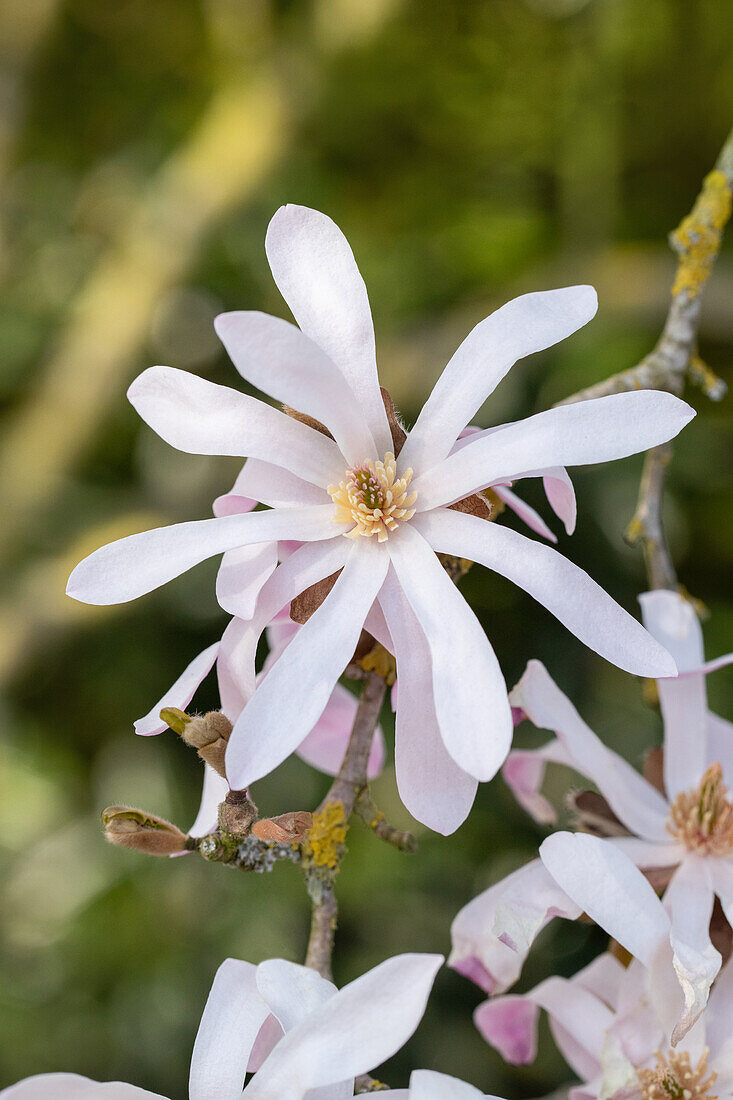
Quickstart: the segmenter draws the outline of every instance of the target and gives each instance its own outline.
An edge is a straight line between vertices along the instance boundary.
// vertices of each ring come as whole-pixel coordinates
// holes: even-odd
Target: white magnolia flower
[[[189,1081],[189,1100],[308,1100],[344,1100],[354,1095],[354,1078],[381,1064],[399,1050],[412,1035],[422,1017],[434,978],[443,960],[441,956],[408,954],[389,959],[338,991],[333,984],[306,967],[281,960],[269,960],[257,966],[228,958],[217,971],[194,1044]],[[31,1077],[1,1092],[9,1100],[140,1100],[158,1096],[130,1084],[99,1083],[67,1073]],[[437,1094],[424,1091],[409,1095],[426,1098]],[[255,1072],[245,1086],[245,1074]]]
[[[733,1094],[733,960],[724,966],[713,985],[707,1006],[692,1027],[680,1036],[679,1020],[686,1014],[683,991],[673,967],[669,939],[669,914],[644,877],[608,840],[560,833],[545,841],[543,856],[549,863],[579,861],[580,873],[597,875],[597,865],[615,867],[603,884],[609,910],[612,903],[623,926],[621,942],[635,957],[628,969],[607,953],[570,979],[551,977],[524,995],[506,995],[487,1001],[476,1010],[476,1025],[508,1062],[524,1065],[534,1060],[537,1048],[537,1019],[540,1009],[546,1010],[557,1047],[583,1084],[571,1090],[573,1100],[620,1098],[627,1100],[730,1100]],[[618,928],[603,925],[614,934]]]
[[[332,591],[273,667],[241,714],[229,744],[226,767],[232,788],[244,788],[271,771],[298,747],[323,710],[371,612],[377,616],[395,654],[400,683],[395,767],[402,800],[417,819],[446,834],[454,830],[469,812],[478,782],[491,779],[511,745],[512,722],[501,670],[483,629],[435,556],[438,552],[479,562],[521,585],[589,646],[619,666],[640,675],[671,676],[677,672],[669,655],[585,573],[552,549],[500,525],[450,507],[491,484],[632,455],[675,436],[695,413],[672,394],[642,390],[561,407],[456,441],[472,417],[518,358],[549,347],[587,322],[596,313],[596,294],[591,287],[575,287],[518,297],[477,325],[450,360],[395,460],[391,431],[377,376],[373,327],[366,290],[347,242],[330,218],[306,208],[287,206],[276,212],[265,245],[274,277],[301,328],[262,313],[230,313],[217,319],[216,329],[244,379],[326,427],[330,436],[252,397],[165,366],[148,369],[132,384],[128,396],[140,414],[166,441],[187,452],[246,456],[258,463],[258,500],[271,507],[144,532],[106,546],[82,562],[70,577],[68,592],[91,604],[124,602],[150,591],[210,556],[288,540],[306,543],[268,576],[258,593],[249,642],[252,657],[260,634],[280,609],[314,583],[338,573]]]
[[[688,1011],[681,1027],[689,1026],[700,1012],[720,965],[720,955],[710,941],[709,927],[715,894],[729,919],[733,917],[733,808],[724,781],[733,782],[733,724],[710,713],[706,703],[705,675],[733,660],[732,654],[705,663],[699,622],[690,603],[672,591],[654,591],[641,596],[645,626],[673,654],[681,674],[674,680],[657,681],[664,724],[663,792],[607,746],[588,727],[539,661],[532,661],[511,696],[512,704],[538,727],[555,731],[555,737],[538,749],[512,751],[502,772],[521,803],[541,823],[555,822],[555,811],[540,791],[547,763],[564,764],[593,781],[605,799],[619,835],[611,840],[641,868],[669,881],[664,896],[671,913],[671,935],[677,969],[685,990]],[[549,878],[547,869],[536,860],[468,904],[454,920],[451,964],[490,992],[501,992],[516,980],[534,936],[552,915],[577,917],[587,902]]]

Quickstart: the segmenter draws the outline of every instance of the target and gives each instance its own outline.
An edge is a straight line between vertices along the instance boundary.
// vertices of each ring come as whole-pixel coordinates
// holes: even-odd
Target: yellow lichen
[[[720,247],[722,232],[731,214],[731,189],[725,174],[716,168],[704,180],[702,189],[691,212],[671,235],[670,242],[680,257],[672,294],[677,295],[684,292],[690,297],[695,297],[702,289],[709,275]]]
[[[367,672],[374,671],[385,680],[388,685],[394,684],[396,679],[396,665],[395,658],[380,643],[376,643],[374,647],[358,662],[359,666]]]
[[[348,827],[343,802],[328,802],[321,811],[316,811],[313,815],[313,823],[304,843],[303,854],[305,860],[314,866],[334,870],[338,867],[345,843]]]

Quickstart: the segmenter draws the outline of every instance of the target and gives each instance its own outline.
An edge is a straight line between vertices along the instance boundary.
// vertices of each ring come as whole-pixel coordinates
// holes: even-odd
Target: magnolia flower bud
[[[153,856],[168,856],[188,850],[187,839],[184,833],[171,823],[159,817],[131,807],[123,806],[111,806],[102,811],[102,820],[106,839],[112,844],[140,851]]]
[[[218,814],[219,828],[224,832],[237,836],[245,836],[249,834],[253,823],[257,817],[257,808],[249,798],[246,791],[229,791],[224,802],[219,805]]]
[[[224,760],[232,725],[223,713],[215,711],[202,716],[191,717],[176,708],[166,708],[160,712],[161,719],[167,723],[189,745],[197,750],[199,757],[226,779]]]

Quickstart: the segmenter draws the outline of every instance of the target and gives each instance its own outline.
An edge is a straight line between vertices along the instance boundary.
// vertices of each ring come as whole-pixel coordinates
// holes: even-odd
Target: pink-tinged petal
[[[556,823],[557,815],[555,808],[541,793],[547,763],[555,763],[571,767],[575,766],[567,751],[560,741],[554,737],[550,742],[534,750],[513,750],[509,755],[502,769],[502,776],[522,808],[540,824],[550,825]]]
[[[317,722],[328,702],[336,682],[353,654],[366,616],[385,576],[389,560],[380,548],[363,539],[354,546],[331,593],[300,630],[262,681],[237,721],[229,741],[226,758],[227,775],[233,788],[242,789],[267,774],[297,748]]]
[[[525,995],[504,995],[483,1003],[475,1010],[473,1018],[475,1025],[485,1040],[498,1051],[506,1062],[515,1065],[527,1065],[534,1062],[537,1052],[537,1031],[539,1006]]]
[[[75,1074],[59,1073],[34,1075],[3,1090],[0,1095],[11,1100],[167,1100],[159,1094],[155,1094],[130,1084],[118,1082],[110,1082],[100,1083]]]
[[[707,675],[722,668],[727,667],[733,663],[733,653],[728,653],[705,662],[701,667],[700,671]]]
[[[729,1041],[733,1041],[733,1034],[730,1029],[733,1018],[733,964],[729,960],[721,970],[710,993],[707,1011],[705,1015],[706,1025],[706,1042],[710,1049],[713,1064],[715,1064],[718,1053]],[[731,1058],[730,1069],[733,1074],[733,1046],[730,1051]]]
[[[394,644],[390,634],[382,608],[379,602],[375,601],[368,615],[363,628],[368,631],[379,643],[391,653],[394,653]]]
[[[631,831],[648,840],[657,843],[671,842],[666,826],[669,809],[664,797],[621,757],[606,747],[581,718],[574,706],[554,682],[541,662],[532,659],[511,696],[512,705],[519,706],[537,728],[553,730],[565,749],[571,766],[596,784],[604,795],[614,812]]]
[[[393,447],[378,381],[373,323],[366,288],[347,240],[337,225],[323,213],[304,207],[290,204],[280,208],[272,218],[267,231],[265,247],[273,277],[302,332],[324,351],[343,374],[356,397],[370,430],[380,456]]]
[[[594,959],[585,967],[574,975],[571,980],[573,984],[578,985],[594,995],[610,1008],[614,1010],[618,1001],[621,985],[626,972],[626,968],[621,961],[609,952],[605,952]]]
[[[672,394],[655,391],[636,391],[598,398],[550,409],[496,431],[475,435],[459,450],[425,473],[420,472],[411,486],[418,492],[417,509],[423,511],[449,504],[505,478],[518,479],[530,471],[560,466],[585,465],[619,459],[648,449],[675,437],[695,415],[691,407]]]
[[[591,286],[574,286],[555,290],[526,294],[507,303],[477,325],[456,351],[439,378],[404,446],[404,462],[422,472],[429,469],[446,457],[463,429],[518,359],[543,350],[561,341],[588,322],[597,311],[597,295]]]
[[[425,1070],[418,1070],[411,1073],[409,1093],[409,1100],[476,1100],[485,1096],[473,1086],[457,1079],[438,1072]],[[399,1094],[393,1091],[393,1097]],[[488,1100],[496,1100],[495,1097]]]
[[[212,667],[217,657],[220,643],[218,641],[196,656],[190,663],[172,686],[144,717],[135,721],[134,728],[137,735],[150,736],[159,734],[169,727],[160,717],[160,711],[165,708],[174,707],[185,710],[197,689]]]
[[[496,523],[488,523],[477,517],[445,508],[414,517],[411,526],[419,530],[436,551],[467,558],[491,569],[518,585],[545,607],[582,642],[619,667],[634,674],[655,677],[676,675],[673,659],[651,635],[582,570],[549,546],[541,544]]]
[[[452,949],[448,965],[476,981],[489,994],[501,993],[518,979],[525,958],[536,936],[554,915],[576,920],[583,910],[563,892],[540,861],[536,859],[511,874],[469,902],[456,916],[451,927]]]
[[[329,1000],[337,991],[333,983],[323,978],[313,969],[281,959],[271,959],[260,964],[256,971],[256,982],[258,991],[272,1013],[279,1021],[284,1032],[288,1032]]]
[[[277,565],[278,554],[276,541],[252,546],[239,547],[224,554],[217,576],[216,585],[217,600],[223,610],[232,615],[247,619],[251,618],[254,612],[260,589],[275,569]]]
[[[217,663],[217,678],[222,712],[234,723],[254,690],[255,678],[255,652],[248,644],[250,626],[248,622],[235,618],[230,621],[221,639],[219,657]]]
[[[276,1017],[271,1014],[263,1025],[252,1048],[247,1069],[249,1073],[257,1072],[276,1045],[282,1039],[284,1034],[283,1029]]]
[[[539,984],[528,996],[549,1014],[552,1032],[560,1035],[565,1059],[581,1079],[587,1080],[594,1077],[600,1070],[602,1052],[606,1033],[615,1018],[612,1010],[600,999],[578,983],[557,977],[553,977]]]
[[[324,489],[300,478],[290,471],[255,458],[248,458],[229,493],[217,498],[214,504],[214,515],[221,515],[250,510],[256,501],[272,507],[291,507],[306,504],[319,504],[328,503],[330,499]]]
[[[444,835],[453,833],[469,814],[477,789],[477,781],[459,768],[445,748],[436,717],[432,686],[433,670],[430,651],[424,634],[392,568],[379,595],[395,650],[399,683],[399,702],[396,712],[395,735],[395,766],[398,791],[405,806],[414,817],[428,827]]]
[[[699,620],[691,603],[677,592],[659,589],[639,595],[644,624],[649,631],[673,655],[680,673],[699,670],[704,661],[703,639]]]
[[[337,774],[348,744],[358,704],[356,697],[342,685],[337,684],[323,713],[309,734],[297,749],[297,754],[308,764],[329,775]],[[377,777],[383,769],[386,753],[383,733],[379,725],[374,734],[367,767],[367,778],[371,780]]]
[[[189,835],[196,837],[202,837],[212,832],[216,829],[218,821],[218,807],[224,800],[229,791],[229,786],[225,779],[207,764],[205,764],[201,803],[197,816],[189,831]]]
[[[151,591],[210,557],[242,546],[282,539],[296,539],[300,541],[319,541],[337,536],[344,528],[333,522],[333,506],[310,506],[300,508],[276,509],[177,524],[132,535],[102,547],[86,558],[72,572],[67,585],[67,594],[81,602],[93,604],[110,604],[127,602]]]
[[[683,990],[685,1005],[682,1015],[675,1027],[672,1036],[673,1046],[685,1036],[703,1011],[707,1003],[710,988],[721,966],[721,956],[711,943],[709,929],[714,899],[713,884],[709,859],[688,856],[675,873],[665,894],[664,901],[671,917],[670,940],[673,952],[673,964]]]
[[[563,522],[567,534],[572,535],[575,529],[577,518],[577,502],[573,484],[566,470],[562,467],[558,467],[550,471],[543,471],[543,485],[548,502],[556,516]]]
[[[258,399],[174,368],[158,366],[146,369],[128,389],[128,398],[143,420],[170,445],[188,453],[253,457],[281,466],[302,478],[324,488],[343,475],[343,459],[336,444],[324,435]]]
[[[189,1081],[190,1100],[237,1100],[240,1096],[252,1049],[259,1032],[270,1013],[267,1005],[257,990],[256,967],[248,963],[228,958],[218,969],[206,1004],[193,1048]]]
[[[288,1032],[244,1091],[249,1100],[282,1100],[286,1097],[301,1097],[310,1089],[349,1080],[379,1065],[401,1048],[416,1028],[423,1014],[432,984],[443,959],[435,955],[402,955],[388,960],[346,986]]]
[[[421,626],[432,656],[435,711],[445,748],[460,768],[480,781],[490,780],[505,760],[511,744],[513,725],[504,682],[497,659],[478,620],[445,571],[428,544],[413,524],[403,524],[386,545],[398,580]]]
[[[551,530],[536,510],[524,502],[514,493],[505,487],[495,486],[493,491],[532,531],[553,543],[557,543],[557,537]]]
[[[328,428],[349,465],[383,456],[377,454],[374,441],[356,397],[342,373],[325,352],[295,326],[282,319],[262,313],[240,311],[219,315],[215,321],[215,328],[239,373],[249,382],[278,401],[318,421]]]
[[[669,934],[669,919],[650,884],[628,858],[610,842],[589,835],[560,832],[548,837],[539,848],[542,862],[560,887],[575,903],[634,956],[647,966]]]

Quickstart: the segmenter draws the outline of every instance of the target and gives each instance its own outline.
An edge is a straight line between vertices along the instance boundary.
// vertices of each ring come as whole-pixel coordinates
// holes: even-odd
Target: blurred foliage
[[[0,502],[0,659],[2,731],[0,735],[0,1085],[40,1070],[74,1070],[183,1097],[194,1033],[216,965],[226,956],[303,958],[307,904],[295,867],[249,878],[191,857],[157,862],[104,846],[98,813],[108,802],[129,801],[185,825],[195,817],[200,776],[196,761],[173,737],[137,740],[131,729],[194,654],[217,637],[225,620],[215,604],[211,563],[129,607],[98,609],[73,604],[62,595],[66,573],[80,555],[112,537],[154,524],[204,516],[236,473],[236,463],[173,453],[139,422],[123,398],[127,383],[150,362],[168,362],[234,385],[237,378],[212,335],[211,319],[225,307],[286,312],[267,271],[262,243],[267,220],[281,201],[325,208],[347,232],[366,278],[375,314],[383,380],[410,420],[453,349],[475,321],[518,292],[590,280],[600,289],[600,316],[563,346],[519,364],[480,416],[483,424],[519,418],[636,361],[656,340],[673,271],[665,236],[686,213],[730,126],[732,9],[724,0],[465,0],[114,0],[7,0],[0,8]],[[541,833],[518,811],[500,779],[482,788],[470,821],[451,839],[421,833],[418,856],[401,856],[355,826],[339,886],[342,910],[335,967],[339,983],[401,949],[447,950],[449,921],[462,903],[534,854]],[[463,582],[513,683],[531,656],[541,657],[597,730],[635,762],[659,735],[658,717],[642,705],[640,684],[590,655],[524,594],[477,568]],[[733,642],[731,403],[713,406],[693,393],[700,415],[677,445],[668,504],[669,527],[682,581],[710,607],[708,652],[716,655]],[[446,970],[419,1033],[383,1076],[402,1085],[412,1064],[454,1072],[501,1096],[543,1095],[569,1076],[544,1032],[536,1066],[512,1072],[484,1044],[469,1019],[479,991]],[[579,473],[580,522],[574,539],[559,545],[632,611],[644,581],[639,555],[624,546],[621,533],[633,510],[640,460]],[[727,244],[706,297],[700,349],[714,370],[731,381],[733,266]],[[521,981],[530,984],[553,969],[569,974],[604,942],[597,929],[553,926],[542,938]],[[311,807],[325,789],[325,779],[293,759],[255,791],[265,813]],[[396,822],[408,824],[389,769],[376,785],[376,800]],[[731,714],[731,680],[722,672],[710,683],[713,705]],[[197,698],[201,708],[217,704],[211,684]],[[526,498],[544,508],[534,485]],[[568,776],[555,778],[558,801]]]

